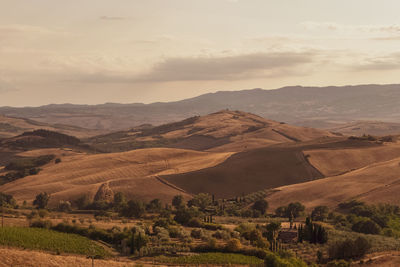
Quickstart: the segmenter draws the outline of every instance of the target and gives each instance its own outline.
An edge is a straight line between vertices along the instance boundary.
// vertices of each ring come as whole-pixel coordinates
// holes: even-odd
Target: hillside
[[[327,131],[310,128],[297,127],[274,121],[265,119],[259,116],[249,113],[238,111],[223,110],[209,115],[192,117],[181,121],[162,125],[154,127],[150,126],[134,128],[129,131],[123,131],[95,137],[88,139],[87,143],[102,151],[121,151],[149,147],[166,147],[198,150],[219,151],[242,151],[275,144],[289,142],[298,142],[307,141],[320,138],[333,137],[337,136]]]
[[[130,198],[137,198],[147,200],[158,198],[164,201],[170,201],[174,195],[181,194],[189,198],[189,195],[178,188],[166,182],[157,176],[192,171],[217,165],[227,159],[232,153],[217,153],[197,152],[177,149],[155,148],[121,153],[101,154],[94,155],[80,154],[65,156],[60,164],[49,164],[37,175],[29,176],[1,186],[0,191],[6,193],[11,194],[19,201],[32,201],[39,192],[47,192],[52,194],[51,202],[54,206],[60,200],[73,200],[85,194],[89,194],[92,198],[104,183],[115,192],[123,192]],[[45,149],[42,153],[49,153]]]
[[[207,94],[192,98],[174,102],[146,104],[117,104],[111,103],[99,105],[76,105],[68,104],[21,108],[5,107],[0,108],[0,114],[8,116],[28,118],[42,122],[72,125],[87,128],[111,131],[123,130],[144,124],[160,125],[166,123],[182,120],[191,116],[204,115],[224,109],[243,110],[274,120],[302,126],[305,125],[319,128],[329,126],[327,122],[331,121],[344,123],[360,120],[366,120],[400,122],[400,111],[398,105],[400,101],[400,85],[358,85],[360,86],[326,87],[303,87],[299,86],[287,87],[274,90],[267,90],[257,89],[237,91],[226,91]]]
[[[192,193],[208,192],[222,198],[227,198],[239,196],[263,189],[269,189],[285,185],[301,183],[325,177],[323,173],[309,163],[308,155],[303,152],[310,150],[329,149],[342,150],[354,148],[360,149],[364,149],[383,146],[373,142],[355,140],[351,140],[344,138],[332,138],[322,139],[301,143],[286,143],[237,153],[222,163],[214,167],[209,168],[187,173],[170,175],[165,177],[166,180]]]
[[[92,130],[80,127],[60,124],[54,124],[54,125],[42,122],[35,121],[30,119],[9,117],[4,116],[0,114],[0,138],[7,138],[20,135],[25,132],[37,130],[42,129],[46,130],[55,131],[69,135],[75,136],[79,138],[83,138],[91,136],[100,134],[102,132],[97,130]]]
[[[347,135],[359,136],[364,135],[374,135],[378,136],[391,135],[396,135],[400,134],[400,123],[389,122],[373,121],[358,121],[350,123],[345,123],[345,124],[332,127],[329,127],[329,131],[341,133]]]
[[[25,132],[20,135],[13,137],[2,139],[0,139],[0,166],[4,165],[15,157],[19,153],[36,149],[55,148],[55,149],[66,148],[71,150],[74,149],[79,151],[83,151],[88,152],[94,151],[91,147],[86,144],[82,143],[81,140],[73,136],[70,136],[62,133],[46,130],[41,129],[32,131],[28,132]]]
[[[400,205],[400,200],[397,195],[400,189],[400,158],[396,158],[388,161],[372,164],[366,167],[337,176],[327,178],[300,184],[290,185],[276,188],[276,192],[266,198],[272,209],[293,202],[293,200],[300,202],[310,209],[319,205],[324,205],[334,207],[338,204],[347,200],[356,199],[372,203],[388,203],[396,205]]]

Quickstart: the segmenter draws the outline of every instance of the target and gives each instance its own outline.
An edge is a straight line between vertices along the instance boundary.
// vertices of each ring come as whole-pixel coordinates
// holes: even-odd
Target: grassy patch
[[[264,261],[256,257],[252,256],[247,256],[239,254],[219,253],[203,253],[201,254],[188,256],[176,257],[170,257],[162,256],[156,257],[156,261],[163,263],[176,264],[235,264],[252,265],[263,264]]]
[[[103,248],[87,238],[72,234],[61,233],[45,229],[17,227],[5,227],[0,229],[0,245],[30,249],[43,250],[64,253],[68,253],[88,255],[92,255],[94,254],[101,257],[105,257],[108,253]]]

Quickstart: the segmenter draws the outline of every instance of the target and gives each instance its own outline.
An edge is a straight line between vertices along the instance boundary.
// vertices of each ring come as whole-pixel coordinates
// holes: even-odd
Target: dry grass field
[[[273,193],[266,198],[272,209],[289,203],[294,201],[298,201],[304,204],[309,209],[319,205],[324,205],[333,207],[340,203],[353,198],[372,203],[387,203],[399,205],[400,201],[398,194],[400,187],[400,158],[396,158],[391,160],[372,164],[366,167],[337,176],[322,179],[299,184],[290,185],[277,188],[278,192]]]
[[[43,252],[35,251],[23,250],[11,248],[0,247],[0,267],[7,267],[11,266],[16,267],[57,267],[61,266],[66,267],[84,267],[91,266],[91,260],[83,256],[71,255],[56,255]],[[120,267],[147,266],[154,266],[151,264],[147,264],[142,262],[138,263],[122,258],[114,260],[95,260],[95,266]]]
[[[177,149],[157,148],[153,149],[145,149],[128,152],[108,154],[99,154],[95,155],[79,154],[64,157],[61,163],[57,164],[51,163],[45,166],[38,175],[28,176],[0,187],[1,191],[12,195],[19,201],[32,201],[39,192],[47,192],[52,194],[51,203],[56,203],[60,200],[73,200],[84,194],[88,194],[93,197],[102,184],[107,183],[114,192],[121,191],[131,198],[137,198],[149,200],[157,197],[164,201],[169,201],[175,195],[179,194],[188,195],[174,187],[162,182],[157,176],[192,171],[217,165],[230,157],[232,153],[220,153],[200,152]],[[35,153],[41,154],[43,151]]]
[[[305,155],[309,155],[309,162],[326,176],[333,176],[364,167],[374,163],[387,161],[400,156],[400,145],[398,144],[387,143],[381,146],[366,148],[329,149],[321,149],[304,151]]]
[[[333,137],[337,136],[328,131],[316,129],[293,126],[263,118],[253,114],[239,111],[232,111],[225,110],[208,115],[199,117],[193,117],[182,121],[144,129],[133,129],[129,131],[94,137],[88,140],[90,145],[97,147],[104,151],[111,151],[132,149],[144,147],[168,147],[199,150],[205,150],[219,152],[238,152],[280,143],[306,141],[324,137]]]
[[[92,130],[79,127],[60,124],[53,125],[28,119],[8,117],[0,115],[0,137],[6,138],[16,136],[22,134],[23,132],[36,130],[41,129],[60,132],[69,135],[75,136],[79,138],[85,138],[91,136],[97,135],[103,132],[99,130]]]

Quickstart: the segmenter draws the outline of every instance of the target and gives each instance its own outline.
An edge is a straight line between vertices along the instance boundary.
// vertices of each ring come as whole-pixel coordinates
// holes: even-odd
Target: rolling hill
[[[7,138],[16,136],[20,135],[25,132],[37,130],[42,129],[46,130],[55,131],[69,135],[75,136],[79,138],[82,138],[100,134],[102,132],[97,130],[92,130],[80,127],[60,124],[56,124],[52,125],[47,123],[35,121],[30,119],[9,117],[4,116],[0,115],[0,138]]]
[[[167,182],[158,176],[192,171],[217,165],[230,157],[232,153],[221,153],[199,152],[177,149],[156,148],[137,150],[128,152],[90,155],[81,153],[63,156],[60,164],[48,163],[38,175],[25,177],[0,187],[1,192],[11,194],[19,201],[32,201],[39,192],[47,192],[52,194],[51,202],[52,206],[60,200],[73,200],[84,194],[89,194],[92,199],[101,186],[105,185],[115,192],[123,192],[130,198],[137,198],[147,200],[158,198],[164,201],[170,201],[176,194],[183,194],[187,199],[191,196],[183,190]],[[48,150],[43,150],[34,155],[42,153],[48,154]]]
[[[0,113],[7,116],[27,118],[47,123],[72,125],[87,128],[111,131],[124,130],[144,124],[150,124],[157,125],[182,120],[188,117],[208,114],[222,109],[243,110],[274,120],[302,126],[309,126],[318,128],[330,126],[329,121],[344,123],[363,120],[385,121],[399,123],[400,119],[400,85],[366,85],[335,87],[306,87],[298,86],[286,87],[274,90],[267,90],[257,89],[237,91],[224,91],[207,94],[192,98],[174,102],[146,104],[120,104],[110,103],[99,105],[78,105],[66,104],[19,108],[9,107],[0,107]]]
[[[397,195],[400,189],[400,157],[388,161],[375,163],[363,168],[359,169],[340,175],[304,183],[285,186],[276,188],[274,192],[266,198],[272,210],[279,206],[286,205],[294,200],[300,202],[310,209],[319,205],[325,205],[331,207],[335,207],[340,203],[348,200],[355,199],[372,203],[388,203],[396,205],[400,205],[400,200]]]
[[[373,121],[355,121],[357,122],[346,123],[342,125],[338,125],[333,127],[329,127],[329,131],[341,133],[347,135],[360,136],[365,134],[366,135],[384,136],[385,135],[400,135],[400,123],[389,122]]]
[[[88,144],[102,151],[123,151],[148,147],[164,147],[188,149],[204,151],[230,151],[237,152],[287,142],[302,142],[321,138],[334,137],[338,136],[327,131],[310,128],[299,127],[263,118],[254,114],[238,111],[224,110],[204,116],[196,116],[177,122],[162,125],[154,127],[148,125],[134,128],[129,131],[122,131],[105,135],[93,137],[87,140]]]

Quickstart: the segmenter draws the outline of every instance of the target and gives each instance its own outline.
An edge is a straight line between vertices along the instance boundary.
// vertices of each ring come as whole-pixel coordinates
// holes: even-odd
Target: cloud
[[[315,53],[311,52],[304,52],[300,53],[292,52],[279,52],[275,53],[258,53],[232,56],[218,57],[169,58],[155,65],[147,73],[141,74],[129,75],[125,74],[97,72],[80,76],[79,79],[88,82],[159,82],[182,81],[201,81],[224,80],[244,80],[253,78],[279,76],[287,73],[294,74],[293,69],[298,66],[311,63],[315,57]]]
[[[24,34],[28,33],[41,34],[51,34],[55,32],[46,28],[42,27],[27,25],[15,24],[11,24],[13,25],[0,25],[0,35],[9,34]]]
[[[314,54],[310,52],[301,53],[285,52],[279,53],[258,53],[242,55],[222,57],[208,57],[186,58],[171,58],[157,64],[153,68],[150,72],[137,78],[137,80],[150,81],[179,81],[202,80],[234,80],[250,78],[256,76],[272,75],[277,73],[277,70],[281,70],[287,68],[291,68],[303,64],[312,62]]]
[[[312,30],[323,29],[333,31],[353,31],[364,32],[368,33],[369,32],[392,33],[400,33],[400,25],[352,25],[340,24],[332,22],[320,22],[309,21],[301,23],[302,26],[308,30]]]
[[[100,20],[113,21],[123,20],[127,19],[125,17],[113,16],[102,16],[99,18]]]
[[[365,58],[362,63],[359,64],[353,67],[354,70],[359,71],[381,71],[400,70],[400,52],[397,52],[382,56]]]

